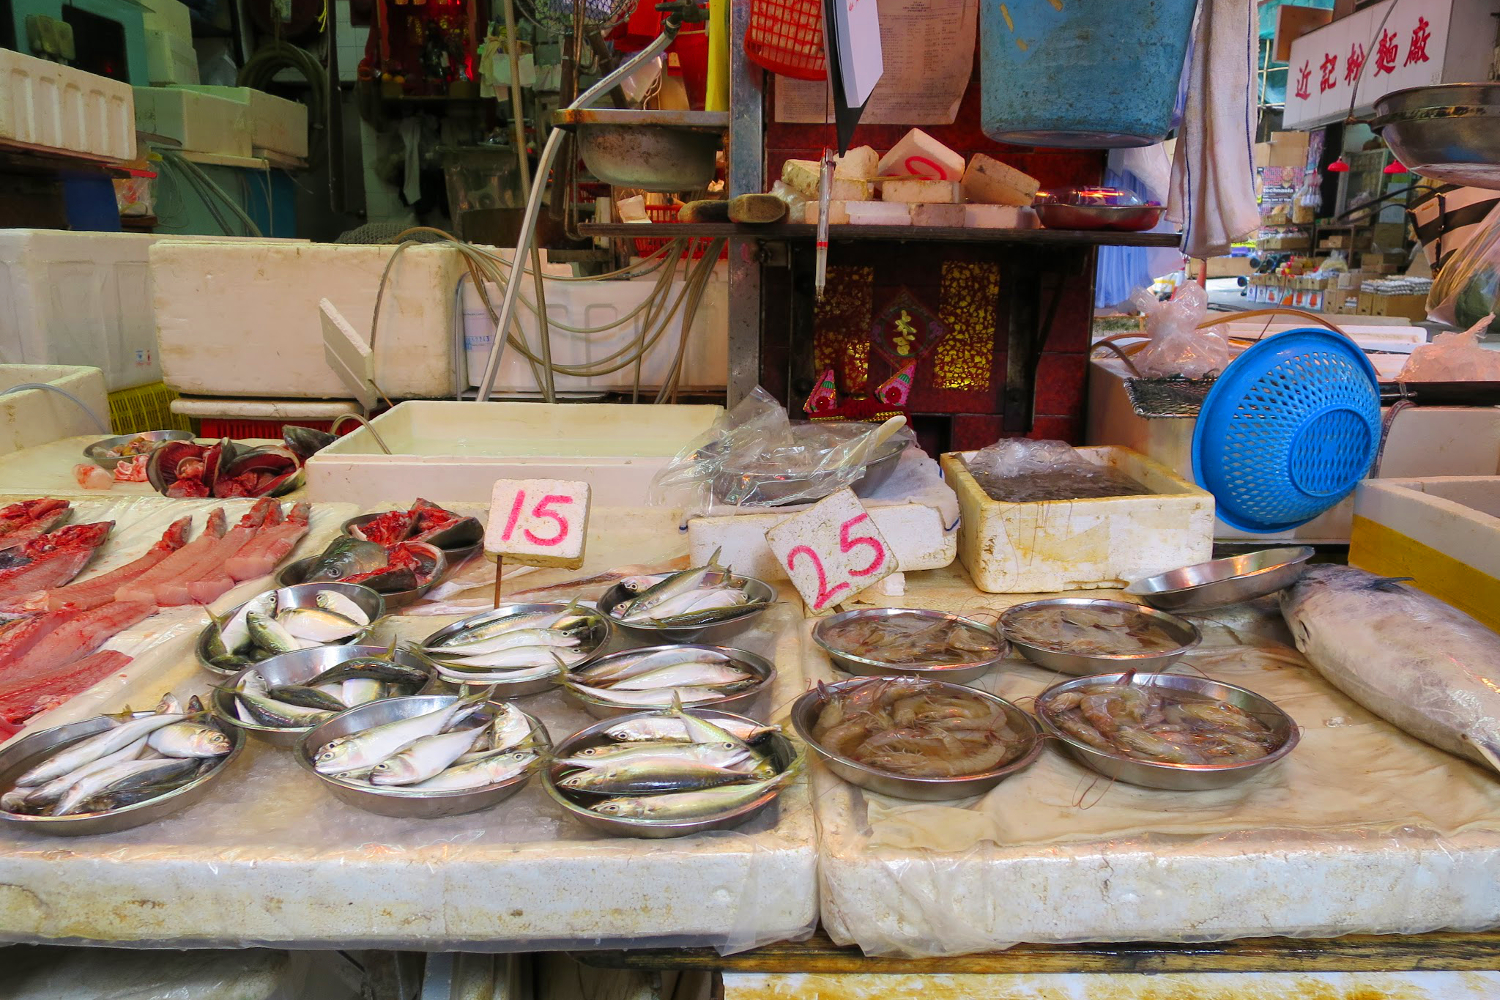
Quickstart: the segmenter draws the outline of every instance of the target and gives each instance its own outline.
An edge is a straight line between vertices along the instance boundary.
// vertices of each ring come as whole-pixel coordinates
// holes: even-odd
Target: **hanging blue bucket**
[[[995,141],[1026,145],[1089,148],[1145,146],[1161,141],[1170,130],[1174,104],[1189,42],[1196,0],[988,0],[981,4],[982,129]]]

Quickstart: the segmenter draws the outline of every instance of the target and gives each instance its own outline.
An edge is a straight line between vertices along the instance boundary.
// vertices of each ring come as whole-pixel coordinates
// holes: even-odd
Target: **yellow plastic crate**
[[[176,392],[167,388],[164,383],[158,382],[112,392],[108,395],[111,425],[115,434],[135,433],[144,431],[176,429],[195,431],[191,419],[171,413],[170,404],[179,396]]]

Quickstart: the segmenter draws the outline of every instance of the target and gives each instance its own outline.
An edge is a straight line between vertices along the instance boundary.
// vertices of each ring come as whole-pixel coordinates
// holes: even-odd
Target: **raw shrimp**
[[[999,654],[1000,644],[994,635],[965,622],[931,618],[912,612],[899,612],[875,617],[856,617],[821,630],[820,639],[832,648],[853,656],[885,663],[918,666],[957,664],[991,659]]]
[[[1011,637],[1025,643],[1054,651],[1096,655],[1123,655],[1167,652],[1180,648],[1183,644],[1156,621],[1146,614],[1122,608],[1053,605],[1036,608],[1006,620],[1005,629]]]

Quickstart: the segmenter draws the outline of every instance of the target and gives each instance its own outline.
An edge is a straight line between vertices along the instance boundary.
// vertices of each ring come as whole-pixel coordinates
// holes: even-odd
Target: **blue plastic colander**
[[[1192,447],[1196,481],[1216,497],[1218,518],[1235,529],[1254,532],[1273,532],[1299,526],[1338,504],[1365,477],[1375,458],[1381,437],[1378,373],[1360,348],[1342,335],[1314,328],[1286,331],[1257,343],[1229,364],[1207,395],[1197,418]]]

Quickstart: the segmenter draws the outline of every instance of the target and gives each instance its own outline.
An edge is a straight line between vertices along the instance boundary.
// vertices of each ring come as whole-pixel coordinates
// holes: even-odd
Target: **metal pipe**
[[[488,401],[496,378],[506,336],[513,320],[520,289],[520,278],[525,259],[532,246],[542,198],[550,171],[565,133],[562,129],[552,128],[540,156],[519,232],[491,351],[476,396],[477,401]],[[567,110],[574,110],[585,107],[625,79],[638,67],[664,51],[676,37],[681,24],[680,18],[673,14],[663,23],[662,32],[653,42],[577,98]]]
[[[393,454],[379,433],[367,419],[357,414],[347,413],[340,415],[333,420],[330,426],[330,433],[336,435],[340,426],[346,421],[352,420],[356,421],[369,431],[383,452],[388,455]]]

